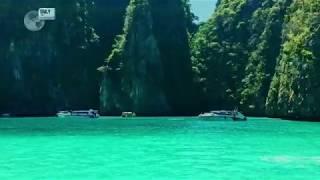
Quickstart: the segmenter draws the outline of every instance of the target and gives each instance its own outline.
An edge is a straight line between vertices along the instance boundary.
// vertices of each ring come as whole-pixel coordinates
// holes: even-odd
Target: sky
[[[190,0],[191,6],[192,4],[192,9],[196,16],[197,15],[199,17],[199,21],[206,21],[212,14],[214,10],[215,6],[217,0]]]

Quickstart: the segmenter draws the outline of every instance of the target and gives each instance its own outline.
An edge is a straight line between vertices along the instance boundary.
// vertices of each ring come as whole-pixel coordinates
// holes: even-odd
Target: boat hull
[[[246,118],[242,119],[238,118],[226,117],[221,117],[209,116],[203,117],[205,116],[199,116],[199,118],[203,120],[214,121],[246,121]]]
[[[57,113],[57,117],[61,118],[72,117],[76,117],[93,118],[98,118],[101,116],[98,113],[98,111],[90,110],[88,111],[62,111]]]

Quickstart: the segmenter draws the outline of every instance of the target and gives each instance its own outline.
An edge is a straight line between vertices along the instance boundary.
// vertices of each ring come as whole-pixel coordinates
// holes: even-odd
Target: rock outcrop
[[[115,35],[121,33],[124,11],[129,2],[125,0],[109,0],[105,2],[98,0],[70,0],[66,1],[60,0],[38,1],[28,0],[20,1],[2,0],[0,7],[0,23],[1,27],[0,32],[1,39],[0,46],[0,113],[10,113],[18,115],[48,115],[53,114],[60,109],[77,109],[93,107],[98,109],[99,105],[99,95],[100,73],[95,69],[102,64],[106,52],[110,52]],[[51,22],[47,22],[45,27],[40,32],[34,32],[28,31],[24,26],[23,21],[24,15],[31,10],[36,10],[41,7],[52,7],[56,8],[57,14],[57,19]]]
[[[156,38],[153,32],[153,20],[151,14],[151,8],[148,0],[131,0],[129,7],[128,5],[123,34],[119,36],[112,52],[107,61],[107,65],[101,69],[105,70],[101,93],[101,108],[104,113],[118,113],[122,111],[132,111],[139,114],[150,115],[162,114],[168,112],[169,107],[162,85],[164,80],[163,71],[163,66],[161,61],[160,52]]]

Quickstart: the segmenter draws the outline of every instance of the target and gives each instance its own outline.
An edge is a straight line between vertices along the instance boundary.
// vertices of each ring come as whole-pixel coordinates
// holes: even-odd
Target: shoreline
[[[320,122],[320,118],[305,118],[307,119],[301,118],[284,117],[280,117],[262,116],[246,116],[250,119],[251,118],[267,118],[285,121],[305,122]],[[12,115],[8,116],[0,116],[0,119],[22,118],[59,118],[55,115]],[[166,118],[164,117],[171,118],[195,118],[199,116],[195,115],[196,116],[188,115],[190,116],[176,115],[160,116],[154,115],[156,116],[143,116],[131,117],[134,118]],[[101,116],[101,118],[123,118],[119,115],[111,115],[109,116]]]

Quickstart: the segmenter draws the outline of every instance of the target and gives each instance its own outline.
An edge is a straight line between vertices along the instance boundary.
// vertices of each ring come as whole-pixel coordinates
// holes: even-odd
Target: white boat
[[[67,117],[82,117],[95,118],[99,118],[100,116],[97,110],[95,110],[89,109],[91,110],[87,110],[71,111],[59,111],[57,114],[57,116],[62,118]]]
[[[225,120],[230,119],[234,121],[246,121],[247,119],[247,117],[238,111],[237,110],[231,111],[221,110],[219,111],[211,111],[207,113],[203,113],[199,115],[199,118],[203,118],[211,120]]]
[[[71,116],[71,112],[69,111],[59,111],[57,114],[57,116],[62,118]]]
[[[125,118],[132,117],[136,117],[136,113],[132,112],[123,112],[121,116],[121,117]]]

